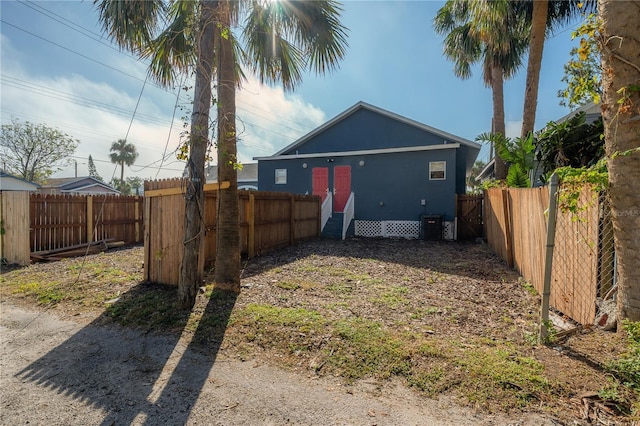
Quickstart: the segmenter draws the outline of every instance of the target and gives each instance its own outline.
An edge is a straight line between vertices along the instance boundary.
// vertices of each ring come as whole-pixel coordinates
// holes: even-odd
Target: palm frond
[[[264,3],[253,1],[247,15],[243,33],[246,43],[246,58],[252,68],[263,82],[282,81],[285,90],[292,90],[301,81],[302,73],[308,67],[319,74],[336,69],[339,61],[344,57],[347,45],[346,38],[346,29],[339,20],[341,10],[334,1],[288,1]]]
[[[99,13],[99,20],[104,31],[122,48],[135,52],[139,52],[154,38],[154,34],[160,20],[166,11],[165,4],[162,0],[133,1],[119,0],[94,0],[94,5]]]
[[[154,39],[150,42],[142,52],[142,56],[150,58],[149,74],[153,76],[162,86],[169,86],[174,82],[176,74],[180,72],[186,73],[191,65],[195,63],[196,57],[195,39],[197,31],[197,26],[195,2],[188,0],[182,0],[172,3],[168,17],[169,21],[168,26]]]

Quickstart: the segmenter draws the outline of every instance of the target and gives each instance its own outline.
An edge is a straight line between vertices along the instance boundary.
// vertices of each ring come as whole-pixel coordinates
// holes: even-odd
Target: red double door
[[[335,166],[333,169],[333,182],[334,186],[333,193],[333,200],[334,212],[343,212],[345,206],[351,193],[351,166]],[[329,190],[329,167],[317,167],[312,169],[312,175],[313,195],[319,195],[324,200]]]

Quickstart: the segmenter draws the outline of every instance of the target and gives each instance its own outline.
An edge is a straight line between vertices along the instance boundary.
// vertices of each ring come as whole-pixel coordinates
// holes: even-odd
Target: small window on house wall
[[[434,162],[429,162],[429,180],[446,180],[446,161],[436,161]]]
[[[287,169],[276,169],[275,172],[275,184],[286,184],[287,182]]]

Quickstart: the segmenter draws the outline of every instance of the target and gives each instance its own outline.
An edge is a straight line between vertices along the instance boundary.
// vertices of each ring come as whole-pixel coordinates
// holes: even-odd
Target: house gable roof
[[[56,188],[61,192],[99,192],[119,194],[120,192],[109,185],[91,176],[87,176],[83,177],[63,178],[50,178],[41,188]],[[94,191],[90,188],[94,188],[97,190]]]
[[[318,135],[346,119],[361,110],[366,110],[405,124],[441,137],[448,141],[465,145],[478,149],[480,148],[480,144],[457,136],[405,117],[361,101],[332,119],[323,124],[273,155],[275,157],[293,153],[295,149],[299,147]]]
[[[4,170],[0,169],[0,177],[8,179],[14,179],[21,182],[29,185],[33,185],[36,188],[40,188],[40,184],[33,182],[11,174],[4,171]]]

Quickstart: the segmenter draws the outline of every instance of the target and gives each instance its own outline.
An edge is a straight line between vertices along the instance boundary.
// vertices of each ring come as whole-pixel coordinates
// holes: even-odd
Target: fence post
[[[294,194],[291,194],[290,197],[290,245],[293,245],[295,241],[295,198]]]
[[[247,213],[248,219],[248,257],[252,259],[255,255],[255,196],[251,193],[249,194],[248,215]]]
[[[139,198],[137,195],[134,201],[134,205],[135,225],[134,223],[135,231],[135,242],[138,243],[140,242],[140,228],[139,215],[140,211],[139,204]]]
[[[87,234],[87,243],[91,243],[93,240],[93,197],[89,195],[86,198],[86,210],[87,226],[86,230]]]
[[[539,342],[546,342],[548,337],[549,315],[549,304],[551,285],[552,264],[555,239],[555,235],[557,211],[557,189],[559,180],[558,176],[555,172],[551,178],[549,189],[549,204],[547,228],[545,263],[544,277],[542,298],[540,331]]]
[[[501,189],[503,213],[504,217],[505,246],[507,259],[506,260],[509,267],[514,267],[514,254],[512,234],[513,227],[512,224],[512,214],[510,206],[510,195],[508,189]]]

